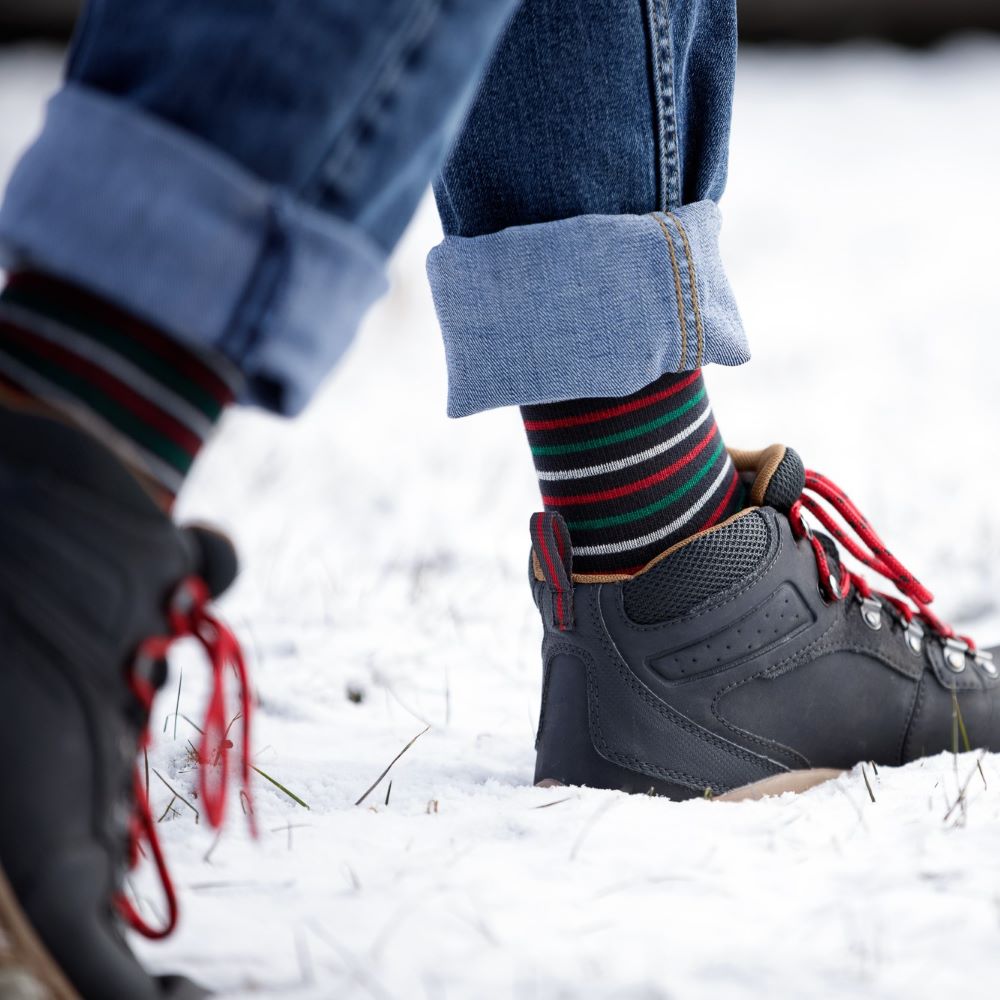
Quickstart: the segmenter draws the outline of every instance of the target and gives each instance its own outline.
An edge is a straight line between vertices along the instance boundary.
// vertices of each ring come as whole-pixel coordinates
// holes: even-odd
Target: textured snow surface
[[[602,792],[530,787],[539,688],[538,625],[525,584],[528,516],[538,499],[516,412],[446,421],[442,356],[421,263],[438,230],[427,204],[394,261],[394,286],[309,414],[292,427],[253,413],[232,416],[195,473],[182,513],[214,519],[238,537],[246,569],[223,609],[244,641],[260,693],[255,762],[308,804],[308,811],[261,779],[255,784],[262,839],[254,846],[237,820],[218,843],[154,776],[152,796],[183,901],[183,927],[167,945],[140,948],[156,969],[185,971],[229,997],[526,998],[996,997],[1000,991],[1000,757],[944,756],[898,770],[858,771],[802,796],[741,805],[667,802]],[[987,641],[1000,639],[998,418],[1000,165],[1000,44],[973,40],[921,55],[874,48],[745,54],[740,71],[724,248],[756,355],[749,368],[708,374],[717,411],[728,443],[749,447],[784,439],[849,491],[906,561],[940,594],[940,609]],[[6,171],[33,128],[58,66],[45,52],[8,51],[0,56],[0,169]],[[198,722],[204,689],[197,656],[184,650],[156,714],[155,768],[187,799],[197,786],[185,756],[191,725],[171,718],[181,669],[180,712]],[[409,739],[430,726],[389,775],[360,808],[353,804]],[[160,909],[154,879],[140,874],[134,886],[150,918]]]

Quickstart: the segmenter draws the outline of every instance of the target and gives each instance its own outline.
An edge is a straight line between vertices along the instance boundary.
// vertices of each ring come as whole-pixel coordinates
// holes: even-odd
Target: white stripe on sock
[[[727,454],[723,469],[709,488],[685,514],[663,527],[640,537],[621,542],[572,548],[574,557],[578,557],[615,554],[640,548],[667,537],[691,521],[715,494],[732,468],[731,460]]]
[[[65,414],[75,423],[82,427],[116,453],[123,462],[142,469],[174,495],[178,493],[184,481],[183,476],[175,469],[109,424],[101,417],[76,398],[12,357],[0,350],[0,369],[32,395]]]
[[[571,470],[536,471],[537,479],[544,481],[567,481],[601,475],[621,470],[641,463],[671,449],[686,439],[711,416],[711,409],[707,401],[703,413],[691,424],[672,438],[642,452],[612,462]]]
[[[28,309],[5,302],[0,302],[0,320],[6,318],[16,325],[87,360],[110,374],[183,424],[204,441],[210,434],[214,425],[202,412],[154,378],[148,375],[119,353],[88,336],[79,333],[70,326],[57,322]]]

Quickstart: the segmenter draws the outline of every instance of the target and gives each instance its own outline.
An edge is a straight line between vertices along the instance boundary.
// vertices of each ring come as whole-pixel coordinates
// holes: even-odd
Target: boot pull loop
[[[546,585],[551,598],[552,626],[561,631],[570,630],[574,624],[572,565],[572,547],[569,532],[564,519],[556,512],[543,512],[532,515],[530,523],[533,557],[536,573]]]

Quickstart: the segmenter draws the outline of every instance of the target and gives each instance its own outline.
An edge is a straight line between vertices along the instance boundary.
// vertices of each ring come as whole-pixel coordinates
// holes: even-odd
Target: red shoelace
[[[241,778],[249,826],[253,837],[257,833],[250,789],[250,731],[252,704],[248,674],[238,640],[228,628],[208,610],[209,593],[203,580],[191,576],[183,582],[174,593],[169,612],[170,635],[151,637],[142,643],[132,663],[129,674],[130,687],[144,710],[146,721],[140,739],[140,750],[150,745],[149,716],[156,690],[151,680],[156,664],[165,659],[172,644],[183,637],[193,637],[199,642],[207,655],[212,672],[212,686],[198,754],[201,799],[208,822],[214,830],[224,823],[229,775],[228,751],[233,746],[228,737],[226,716],[225,675],[227,667],[233,668],[238,682],[242,725]],[[161,882],[167,907],[167,921],[161,929],[150,926],[123,893],[116,896],[116,904],[122,916],[137,932],[151,939],[164,939],[175,929],[178,915],[176,892],[161,849],[145,788],[137,764],[134,777],[135,808],[130,827],[130,866],[138,865],[143,840],[148,844]]]
[[[862,599],[877,598],[893,606],[908,627],[918,618],[943,640],[954,640],[964,644],[973,655],[977,649],[975,642],[968,636],[958,634],[929,608],[934,599],[932,594],[889,550],[854,504],[841,489],[823,475],[807,469],[805,490],[790,509],[789,518],[793,531],[798,538],[807,538],[811,544],[817,562],[821,586],[828,599],[835,601],[847,598],[853,587]],[[841,564],[837,576],[832,572],[826,549],[803,518],[804,509],[814,516],[828,533],[856,559],[890,582],[900,593],[903,599],[872,588],[864,577]],[[847,533],[820,500],[830,505],[856,537]]]

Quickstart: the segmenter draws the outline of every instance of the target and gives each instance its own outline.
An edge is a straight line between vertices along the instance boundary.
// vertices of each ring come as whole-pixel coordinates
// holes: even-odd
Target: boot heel
[[[633,771],[606,760],[595,749],[590,733],[587,673],[585,664],[571,654],[560,653],[551,658],[546,670],[541,719],[536,745],[535,785],[545,787],[568,785],[620,790],[625,792],[665,796],[674,799],[688,799],[696,794],[690,789]]]

